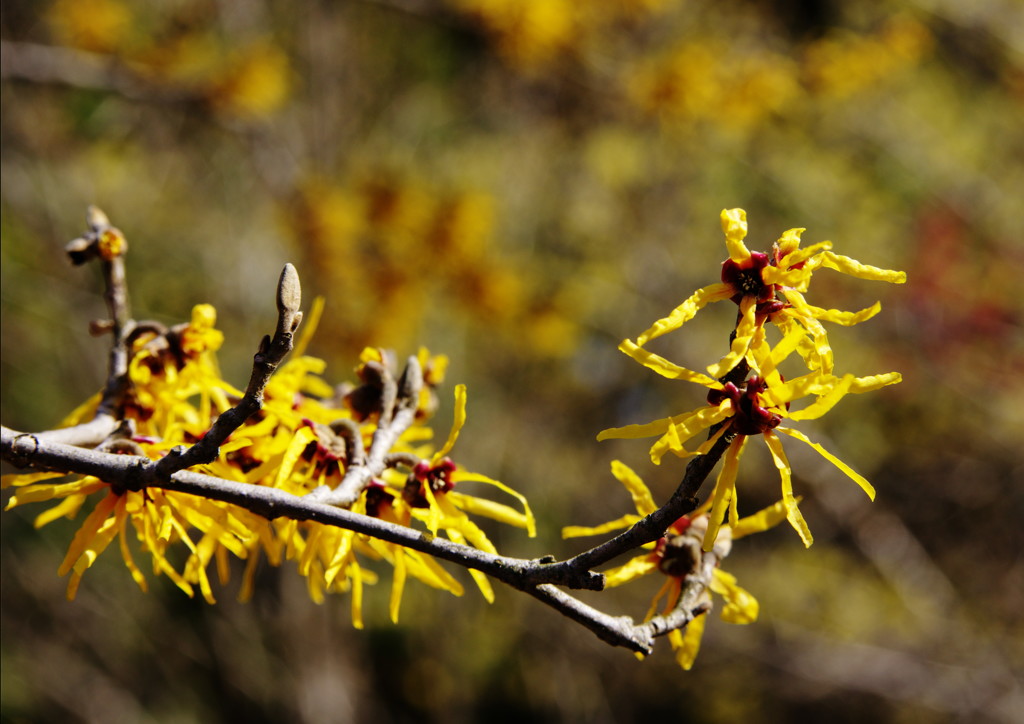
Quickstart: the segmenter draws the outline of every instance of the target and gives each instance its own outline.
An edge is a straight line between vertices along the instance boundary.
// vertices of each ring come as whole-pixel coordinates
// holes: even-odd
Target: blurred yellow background
[[[1024,436],[1023,246],[1019,224],[1024,188],[1024,9],[1016,2],[741,0],[366,0],[341,3],[189,0],[145,5],[114,0],[20,1],[1,6],[2,423],[23,431],[49,427],[103,383],[106,340],[88,337],[88,321],[105,315],[96,270],[67,265],[62,245],[83,231],[86,205],[99,204],[129,239],[128,272],[134,316],[178,323],[198,301],[213,303],[227,338],[221,358],[226,378],[243,384],[256,342],[274,324],[273,288],[284,261],[297,264],[307,301],[324,294],[327,309],[311,352],[326,358],[331,381],[349,380],[360,349],[370,343],[413,354],[421,344],[452,357],[447,382],[469,385],[469,423],[458,443],[465,464],[525,492],[539,516],[540,538],[488,529],[501,551],[514,556],[569,555],[583,542],[558,540],[560,526],[605,521],[632,508],[607,466],[616,456],[635,468],[663,500],[682,476],[679,460],[651,467],[644,442],[595,443],[599,429],[668,415],[701,404],[700,392],[650,375],[614,349],[719,274],[722,207],[748,210],[750,248],[766,250],[784,229],[806,226],[805,241],[833,240],[837,252],[910,275],[903,288],[819,274],[810,301],[849,310],[883,300],[878,318],[831,334],[839,373],[903,372],[902,385],[846,401],[810,433],[876,484],[875,504],[812,453],[790,446],[797,490],[817,541],[808,553],[788,527],[737,544],[728,566],[761,602],[761,620],[745,628],[710,622],[694,671],[679,671],[665,646],[642,664],[518,593],[499,589],[495,605],[410,586],[399,626],[386,622],[386,584],[369,594],[367,631],[352,631],[342,596],[314,606],[290,569],[264,571],[253,603],[238,605],[229,586],[215,608],[186,598],[162,579],[144,596],[115,559],[100,560],[70,604],[55,573],[76,522],[31,530],[32,509],[2,515],[2,718],[6,721],[669,721],[1020,721],[1023,717],[1024,473],[1017,450]],[[695,368],[718,359],[726,348],[732,310],[706,311],[672,340],[671,359]],[[776,500],[779,482],[768,458],[750,450],[739,476],[746,513]],[[637,586],[589,597],[611,612],[642,616],[653,591]],[[436,427],[443,438],[452,410],[444,389]]]

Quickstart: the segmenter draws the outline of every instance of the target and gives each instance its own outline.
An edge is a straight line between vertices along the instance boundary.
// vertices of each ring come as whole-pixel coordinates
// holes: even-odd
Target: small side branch
[[[695,457],[688,465],[683,478],[676,490],[666,503],[622,533],[603,543],[566,560],[549,564],[538,571],[536,581],[550,582],[566,585],[583,571],[589,571],[610,561],[619,555],[638,548],[661,537],[676,520],[696,509],[698,503],[695,496],[733,439],[728,434],[722,434],[706,454]]]
[[[89,206],[87,213],[87,231],[80,237],[68,243],[64,249],[73,264],[80,265],[94,258],[100,261],[104,282],[104,296],[110,315],[109,320],[94,325],[95,331],[109,331],[113,339],[109,359],[108,378],[96,415],[119,418],[121,405],[127,390],[129,357],[128,340],[134,325],[130,315],[124,260],[129,245],[122,232],[111,224],[106,214],[95,206]]]
[[[637,625],[630,616],[612,616],[584,603],[551,584],[542,584],[535,587],[521,588],[538,600],[557,610],[565,616],[591,630],[602,640],[611,645],[624,647],[633,651],[647,655],[653,651],[654,640],[645,624]]]
[[[128,245],[123,233],[111,224],[105,213],[95,206],[89,206],[87,212],[87,229],[83,235],[66,244],[65,251],[73,265],[81,265],[93,259],[99,259],[104,280],[104,296],[109,312],[109,319],[92,324],[94,333],[110,332],[112,339],[108,362],[107,379],[93,420],[74,427],[40,433],[47,439],[81,445],[97,445],[112,434],[118,425],[129,383],[128,374],[130,340],[135,324],[130,315],[124,260]]]
[[[664,635],[671,631],[685,628],[696,616],[709,614],[712,606],[710,601],[706,599],[705,593],[710,586],[714,570],[718,565],[720,557],[716,550],[702,553],[698,566],[684,578],[679,599],[672,611],[666,614],[653,617],[638,627],[645,630],[652,638]]]
[[[400,381],[396,381],[387,367],[381,364],[380,371],[382,384],[381,407],[377,428],[373,435],[369,450],[362,454],[351,457],[344,477],[334,490],[324,486],[313,492],[314,499],[322,503],[342,507],[350,507],[358,498],[374,477],[379,476],[385,469],[394,464],[391,452],[401,436],[414,422],[424,375],[417,357],[410,357]]]
[[[216,459],[220,447],[228,437],[256,412],[262,408],[265,388],[272,375],[284,358],[293,348],[294,334],[302,319],[300,281],[294,266],[290,263],[285,265],[280,277],[277,289],[278,322],[274,337],[264,336],[254,357],[252,373],[244,395],[237,405],[221,414],[200,441],[186,450],[175,448],[153,466],[150,474],[156,479],[166,480],[176,472],[196,465],[209,463]]]

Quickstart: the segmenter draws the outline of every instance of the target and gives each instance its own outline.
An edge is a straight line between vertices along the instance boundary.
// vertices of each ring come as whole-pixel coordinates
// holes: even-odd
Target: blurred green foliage
[[[136,317],[181,322],[195,302],[213,302],[227,336],[222,362],[228,379],[243,380],[255,343],[273,321],[272,289],[283,261],[297,263],[307,295],[324,294],[328,308],[312,352],[328,358],[336,380],[347,379],[363,344],[392,345],[405,355],[423,344],[452,358],[449,379],[470,384],[470,418],[459,447],[467,463],[527,493],[540,517],[541,542],[492,533],[502,551],[521,556],[571,553],[579,543],[553,539],[561,524],[603,521],[629,509],[606,467],[618,455],[666,496],[682,473],[679,464],[650,468],[644,444],[595,444],[598,429],[666,415],[686,389],[643,373],[614,347],[719,273],[721,208],[743,206],[751,219],[750,247],[768,248],[778,230],[805,225],[807,242],[831,239],[840,253],[910,274],[905,288],[816,281],[817,302],[856,309],[882,297],[883,313],[867,324],[831,335],[840,371],[902,371],[903,385],[843,404],[814,434],[873,481],[880,494],[871,506],[819,462],[794,450],[792,461],[818,543],[806,554],[790,531],[775,531],[736,548],[729,565],[762,604],[760,623],[739,629],[710,625],[696,670],[683,675],[664,651],[642,665],[509,590],[493,606],[410,589],[401,627],[368,620],[368,634],[349,631],[344,600],[313,606],[297,582],[267,570],[253,604],[205,606],[164,587],[142,596],[115,562],[101,561],[72,605],[54,573],[75,523],[38,534],[22,512],[3,515],[2,712],[3,720],[262,721],[696,721],[1011,721],[1022,716],[1024,573],[1021,552],[1024,337],[1018,279],[1024,263],[1018,216],[1024,192],[1024,11],[1014,2],[726,0],[370,0],[342,3],[62,0],[2,4],[1,37],[2,422],[19,430],[49,427],[102,383],[106,342],[86,336],[87,322],[104,314],[94,270],[68,268],[61,247],[81,231],[86,204],[98,203],[127,235],[129,280]],[[721,356],[732,319],[709,312],[680,338],[672,358],[696,368]],[[748,513],[773,501],[778,484],[766,459],[762,477],[748,461],[740,480]],[[602,607],[639,616],[652,592],[623,590],[601,595]],[[383,611],[386,590],[368,600]]]

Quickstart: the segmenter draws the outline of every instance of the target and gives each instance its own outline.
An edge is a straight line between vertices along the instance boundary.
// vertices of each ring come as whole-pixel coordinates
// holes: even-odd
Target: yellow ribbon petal
[[[748,227],[745,209],[737,208],[733,209],[726,209],[722,211],[720,217],[722,229],[726,237],[726,244],[730,258],[735,262],[741,262],[751,258],[751,253],[742,240],[747,236]]]
[[[673,423],[662,437],[652,446],[649,452],[653,464],[660,464],[661,459],[666,452],[670,451],[682,458],[704,453],[708,448],[707,442],[694,452],[685,449],[685,443],[706,429],[734,414],[731,400],[726,399],[717,407],[706,406],[685,414],[672,418]]]
[[[772,431],[764,432],[763,437],[770,451],[774,462],[780,474],[782,491],[782,501],[786,510],[787,518],[791,525],[797,532],[806,547],[811,547],[813,539],[808,526],[799,509],[797,500],[793,495],[791,475],[791,469],[780,441]]]
[[[325,297],[319,295],[314,299],[310,308],[303,318],[303,328],[292,350],[292,358],[295,359],[302,357],[309,345],[315,333],[321,319],[325,305]]]
[[[619,346],[619,350],[631,357],[638,362],[662,376],[671,379],[685,380],[713,388],[720,389],[721,385],[716,380],[698,372],[690,370],[670,362],[664,358],[637,345],[627,338]]]
[[[672,425],[673,418],[665,418],[648,423],[629,425],[617,428],[611,428],[601,431],[596,438],[599,442],[610,439],[636,439],[649,437],[662,434]]]
[[[813,403],[802,409],[786,415],[794,421],[816,419],[822,416],[832,409],[845,395],[849,393],[855,377],[851,374],[839,379],[830,376],[832,381],[824,395],[820,396]],[[821,377],[822,382],[829,378]]]
[[[906,282],[906,272],[884,269],[861,263],[851,258],[841,255],[837,255],[830,251],[824,251],[820,257],[822,261],[821,265],[858,278],[901,284]]]
[[[563,538],[579,537],[604,534],[616,530],[628,528],[640,520],[639,516],[632,514],[627,514],[619,518],[596,526],[569,526],[563,527],[561,533]]]
[[[732,286],[719,282],[698,289],[688,298],[667,316],[657,321],[637,338],[637,345],[642,346],[654,339],[677,329],[694,317],[699,310],[710,303],[730,298],[733,293]]]
[[[744,434],[732,441],[726,451],[722,467],[717,480],[714,493],[714,498],[708,518],[708,526],[703,541],[703,551],[712,551],[720,528],[722,524],[731,499],[736,499],[735,481],[737,477],[739,460],[748,439]]]
[[[641,515],[646,515],[655,511],[657,507],[650,491],[639,476],[628,466],[618,460],[612,460],[611,465],[611,472],[623,485],[630,493],[637,511]]]
[[[69,496],[56,505],[36,516],[33,522],[34,528],[38,529],[61,517],[73,518],[78,512],[86,500],[88,495],[82,494],[78,494]]]
[[[710,588],[713,592],[722,596],[726,602],[721,613],[722,620],[734,624],[750,624],[757,620],[759,612],[759,604],[755,597],[737,584],[735,576],[723,570],[716,568],[713,572]]]
[[[717,363],[707,367],[709,374],[714,378],[719,378],[723,376],[737,364],[746,354],[756,330],[756,299],[751,296],[744,296],[740,303],[740,309],[741,317],[737,325],[735,337],[731,345],[730,352]]]
[[[707,618],[707,615],[700,615],[694,619],[687,625],[685,633],[678,630],[672,631],[669,635],[669,639],[675,652],[676,662],[685,670],[691,670],[698,653]]]
[[[875,302],[872,306],[855,312],[826,309],[807,304],[806,309],[812,316],[820,320],[844,326],[852,326],[867,320],[873,317],[881,311],[881,305],[879,302]]]
[[[406,578],[405,556],[400,552],[394,556],[393,565],[392,585],[389,600],[389,613],[392,623],[398,624],[401,600],[404,589]]]
[[[875,499],[875,490],[868,480],[856,472],[846,464],[824,448],[820,444],[813,442],[801,432],[791,428],[777,427],[776,431],[781,432],[802,441],[810,446],[818,452],[823,457],[834,465],[861,487],[872,501]]]
[[[783,501],[779,501],[774,504],[763,509],[754,514],[740,519],[736,525],[732,526],[731,537],[735,540],[756,533],[768,530],[786,519],[787,514],[785,505]]]
[[[657,563],[651,560],[651,554],[646,554],[635,557],[626,563],[620,566],[609,570],[604,573],[606,587],[615,587],[621,585],[653,571],[657,569]]]
[[[9,510],[22,504],[47,501],[56,498],[62,498],[72,495],[87,495],[105,488],[110,488],[107,484],[92,476],[88,476],[69,483],[59,484],[38,483],[22,487],[15,495],[11,497],[5,509]]]
[[[117,503],[118,497],[111,491],[106,496],[98,502],[95,508],[85,520],[75,535],[63,561],[58,570],[58,575],[63,576],[69,573],[91,544]]]
[[[63,472],[45,471],[25,474],[11,474],[0,477],[0,488],[5,489],[12,486],[21,487],[47,479],[66,477],[67,473]]]
[[[285,452],[275,479],[274,487],[280,488],[288,481],[297,463],[308,444],[316,439],[316,434],[313,429],[307,426],[303,426],[296,431]]]
[[[536,537],[536,527],[535,518],[525,496],[499,481],[477,473],[469,473],[458,469],[452,475],[453,482],[468,481],[481,482],[495,487],[518,500],[523,507],[523,525],[518,526],[526,528],[529,537]]]
[[[435,465],[443,459],[453,447],[458,437],[459,433],[466,421],[467,416],[466,412],[467,390],[465,384],[458,384],[455,388],[455,404],[453,424],[447,440],[440,450],[435,453],[431,460],[431,464]]]

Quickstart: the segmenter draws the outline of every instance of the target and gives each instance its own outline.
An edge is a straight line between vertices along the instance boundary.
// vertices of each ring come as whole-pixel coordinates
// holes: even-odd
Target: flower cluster
[[[656,571],[667,577],[646,616],[651,620],[664,598],[663,617],[684,606],[694,618],[668,632],[680,666],[690,669],[698,649],[711,593],[724,598],[723,619],[733,623],[749,623],[757,618],[757,601],[718,566],[738,537],[765,530],[786,518],[808,547],[813,540],[793,490],[791,471],[778,432],[805,442],[853,480],[873,499],[875,490],[866,479],[801,432],[781,423],[815,419],[826,413],[847,394],[865,392],[901,381],[897,372],[872,376],[836,375],[833,354],[823,322],[851,325],[872,318],[881,309],[878,303],[854,313],[813,306],[806,298],[814,271],[827,267],[859,278],[904,283],[905,273],[871,267],[832,252],[830,241],[800,248],[801,228],[786,231],[768,253],[749,251],[744,242],[747,232],[746,213],[741,209],[723,210],[721,219],[729,257],[722,264],[721,281],[696,290],[688,299],[633,340],[625,339],[619,346],[624,353],[664,377],[694,382],[708,389],[706,406],[648,423],[603,430],[597,439],[658,437],[649,453],[656,465],[668,451],[682,458],[708,453],[723,436],[728,443],[713,493],[697,510],[676,520],[647,552],[605,573],[608,586],[617,586]],[[644,347],[648,343],[683,326],[708,304],[729,299],[739,307],[728,353],[701,372],[677,365]],[[781,479],[781,501],[752,516],[740,519],[736,483],[740,459],[749,438],[759,436],[765,441]],[[658,509],[644,483],[633,471],[616,460],[611,471],[631,493],[638,515],[631,514],[596,527],[570,527],[563,530],[563,536],[593,535],[631,526]],[[779,366],[796,353],[804,371],[786,380]],[[683,594],[692,581],[706,608]],[[778,329],[779,340],[774,346],[768,343],[768,327]],[[797,410],[791,404],[805,398],[810,400]],[[690,443],[704,432],[707,439],[699,444]]]
[[[624,339],[619,348],[638,362],[667,378],[694,382],[708,388],[707,406],[653,422],[604,430],[597,439],[659,437],[649,451],[656,465],[667,451],[683,458],[704,453],[723,435],[732,437],[717,482],[703,549],[710,551],[728,510],[731,526],[738,523],[736,484],[739,459],[749,436],[762,436],[780,473],[786,517],[808,547],[813,540],[793,493],[790,467],[777,432],[805,442],[849,476],[873,499],[875,491],[868,481],[800,431],[781,424],[783,420],[798,421],[820,418],[848,394],[866,392],[901,381],[899,372],[863,377],[834,374],[833,354],[822,321],[848,326],[871,318],[881,309],[878,303],[855,313],[813,306],[805,299],[814,272],[821,268],[833,269],[859,278],[904,283],[905,273],[872,267],[832,252],[830,241],[800,248],[801,228],[787,230],[768,253],[751,252],[743,242],[747,232],[746,213],[741,209],[730,209],[720,214],[729,257],[722,265],[721,281],[699,289],[666,317],[655,322],[634,341]],[[681,327],[710,302],[730,300],[738,305],[738,319],[729,352],[702,373],[682,367],[644,348],[647,343]],[[787,380],[780,372],[779,366],[796,352],[807,372]],[[691,450],[685,445],[704,431],[712,431],[708,440]],[[771,323],[782,336],[776,345],[769,345],[766,327]],[[814,398],[800,409],[791,409],[792,403],[805,398]]]
[[[645,546],[646,552],[605,573],[606,586],[611,587],[619,586],[649,574],[661,573],[666,579],[655,596],[647,613],[647,619],[654,617],[663,599],[662,615],[667,615],[681,605],[684,587],[689,581],[702,575],[701,543],[709,526],[708,505],[705,504],[693,512],[676,520],[657,541]],[[749,592],[737,585],[736,577],[721,569],[718,564],[729,553],[732,541],[753,533],[765,531],[782,521],[786,514],[781,502],[723,528],[712,550],[704,556],[710,555],[711,574],[694,604],[710,603],[713,593],[725,601],[720,617],[728,623],[747,624],[756,621],[759,611],[758,602]],[[611,472],[631,494],[638,515],[628,514],[620,518],[594,527],[572,526],[563,529],[563,537],[576,537],[602,534],[631,526],[658,509],[649,490],[633,469],[616,460],[611,463]],[[685,631],[674,629],[667,634],[679,664],[687,671],[691,668],[698,652],[706,621],[706,617],[698,616],[687,625]]]
[[[246,561],[239,598],[250,597],[260,559],[275,566],[294,559],[314,601],[331,591],[351,591],[353,624],[362,626],[362,588],[378,577],[364,562],[383,559],[394,568],[390,612],[397,621],[404,583],[410,577],[461,596],[463,585],[429,556],[391,543],[318,523],[281,519],[271,521],[229,504],[157,488],[125,489],[91,476],[66,482],[53,472],[4,477],[3,485],[18,487],[7,507],[52,500],[60,501],[35,519],[36,527],[79,513],[93,495],[99,498],[74,537],[59,571],[71,575],[67,593],[73,599],[85,571],[116,538],[125,564],[142,590],[148,586],[132,548],[148,553],[155,575],[165,575],[190,596],[196,586],[207,601],[215,601],[208,571],[212,563],[222,584],[228,581],[231,556]],[[321,378],[326,363],[304,353],[322,310],[322,300],[317,300],[291,359],[282,366],[266,386],[263,408],[232,434],[203,472],[240,483],[274,487],[299,496],[340,486],[349,470],[362,462],[378,431],[388,423],[387,381],[397,376],[389,352],[365,349],[356,372],[360,383],[333,388]],[[455,423],[445,444],[434,452],[427,422],[436,405],[434,388],[443,381],[446,360],[421,349],[415,360],[424,382],[415,397],[410,424],[401,430],[388,451],[387,466],[358,490],[350,510],[408,526],[420,525],[430,532],[495,553],[493,544],[470,516],[487,517],[534,532],[534,519],[524,498],[498,481],[465,470],[448,457],[466,418],[466,389],[456,387]],[[175,448],[199,441],[217,417],[238,402],[243,393],[221,379],[214,354],[223,341],[212,306],[197,305],[189,323],[167,329],[140,323],[130,338],[129,389],[122,409],[131,426],[100,445],[101,449],[159,459]],[[462,492],[462,483],[487,483],[516,499],[520,509]],[[68,417],[62,426],[76,425],[93,417],[101,398],[97,394]],[[476,583],[488,601],[494,596],[484,575],[476,574]],[[185,565],[176,567],[168,549],[184,546]]]

